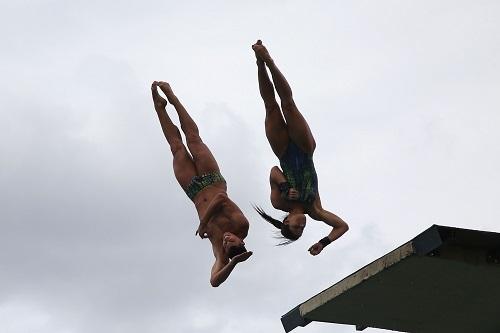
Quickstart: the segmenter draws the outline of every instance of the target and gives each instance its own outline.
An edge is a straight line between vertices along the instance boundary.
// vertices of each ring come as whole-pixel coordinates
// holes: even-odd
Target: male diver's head
[[[247,252],[244,241],[237,236],[229,232],[225,232],[223,235],[223,247],[225,252],[230,259],[239,254]]]

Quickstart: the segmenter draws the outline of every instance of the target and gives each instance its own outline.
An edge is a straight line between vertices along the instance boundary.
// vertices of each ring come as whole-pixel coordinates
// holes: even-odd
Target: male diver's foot
[[[259,40],[254,44],[252,46],[252,50],[253,48],[256,58],[256,62],[258,66],[263,66],[265,65],[264,61],[255,51],[255,47],[258,45],[262,45],[262,44],[261,40]]]
[[[166,100],[161,96],[160,95],[157,89],[159,84],[158,81],[154,81],[151,86],[152,96],[154,104],[154,106],[156,111],[164,111],[167,105],[167,100]]]
[[[257,58],[257,62],[259,65],[259,60],[263,61],[264,62],[269,65],[270,64],[274,62],[265,46],[263,45],[261,40],[259,40],[254,44],[252,45],[252,49],[253,49]]]
[[[167,98],[167,99],[171,104],[175,104],[177,102],[177,98],[173,92],[168,82],[160,81],[159,80],[158,85],[163,92]]]

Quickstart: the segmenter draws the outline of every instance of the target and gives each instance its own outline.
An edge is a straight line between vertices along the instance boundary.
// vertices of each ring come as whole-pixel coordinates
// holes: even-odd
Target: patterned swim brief
[[[201,191],[208,186],[212,185],[219,182],[225,182],[225,180],[219,171],[209,173],[198,176],[194,176],[191,181],[184,189],[188,197],[192,200],[194,200],[194,197]]]

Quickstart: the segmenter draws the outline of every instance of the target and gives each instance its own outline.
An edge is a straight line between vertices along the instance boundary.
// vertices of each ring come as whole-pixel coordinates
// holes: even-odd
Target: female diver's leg
[[[261,43],[254,48],[254,49],[258,56],[262,58],[272,74],[273,81],[281,101],[281,108],[287,124],[290,138],[305,152],[313,153],[316,146],[314,138],[307,122],[296,106],[292,95],[292,91],[287,81],[284,76],[278,68],[265,47]]]
[[[264,103],[266,112],[265,125],[266,136],[275,155],[279,158],[284,154],[289,141],[288,130],[279,106],[276,100],[273,85],[269,77],[263,60],[256,53],[258,72],[258,80],[260,93]],[[255,50],[256,46],[260,45],[260,41],[259,41],[251,47]]]
[[[151,86],[154,104],[161,126],[166,139],[170,146],[173,157],[173,167],[175,176],[179,184],[184,188],[191,182],[192,177],[196,176],[196,170],[195,165],[192,159],[182,141],[182,138],[178,128],[173,123],[169,117],[165,109],[167,102],[164,98],[160,96],[157,90],[158,84],[155,80]]]
[[[182,104],[173,92],[169,84],[165,82],[159,82],[159,87],[165,94],[168,100],[175,108],[178,114],[182,130],[186,137],[186,142],[193,159],[197,174],[200,175],[215,171],[219,171],[219,167],[209,148],[204,144],[199,134],[199,130],[196,124]]]

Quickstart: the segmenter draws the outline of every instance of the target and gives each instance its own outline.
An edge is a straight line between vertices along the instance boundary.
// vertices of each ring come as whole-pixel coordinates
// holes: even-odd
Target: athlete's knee
[[[186,148],[182,142],[181,140],[175,140],[172,142],[170,142],[170,147],[171,151],[174,156],[181,153],[183,154],[186,152]]]
[[[281,100],[281,106],[284,111],[291,111],[296,110],[296,106],[294,101],[291,95],[289,97],[283,98]]]
[[[192,123],[191,123],[188,125],[183,126],[181,123],[181,127],[183,131],[186,136],[193,136],[191,135],[199,136],[199,130],[196,124]]]
[[[168,143],[172,145],[173,143],[180,142],[182,143],[182,139],[181,134],[177,126],[173,126],[167,130],[164,130],[164,133]]]
[[[194,144],[202,142],[202,140],[198,132],[199,131],[190,131],[186,133],[185,132],[186,140],[187,144],[188,142],[188,147],[190,144]]]
[[[276,100],[271,100],[273,101],[265,102],[265,107],[266,113],[267,115],[272,114],[273,114],[276,112],[281,112],[279,105]]]
[[[274,97],[270,98],[268,98],[264,99],[264,106],[265,104],[266,111],[273,111],[277,109],[279,109],[279,107],[278,103]]]

